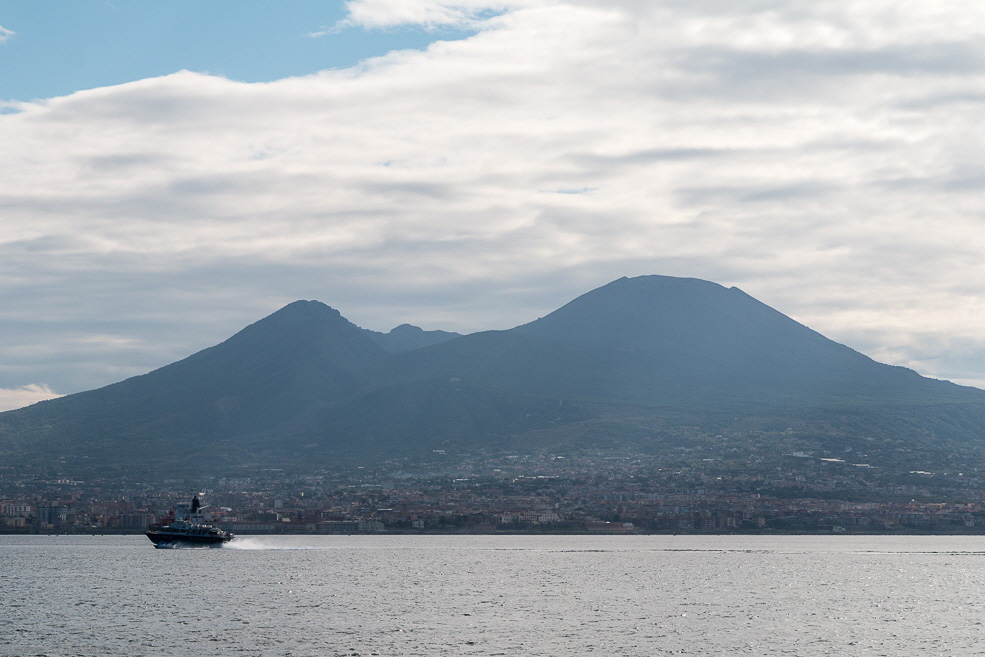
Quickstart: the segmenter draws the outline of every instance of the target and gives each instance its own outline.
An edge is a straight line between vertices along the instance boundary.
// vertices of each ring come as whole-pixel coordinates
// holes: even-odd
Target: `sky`
[[[975,2],[715,0],[351,0],[347,2],[0,0],[0,410],[97,387],[153,370],[218,342],[296,299],[320,299],[363,328],[384,331],[402,323],[460,332],[508,328],[535,319],[618,277],[648,274],[694,277],[736,287],[827,336],[881,361],[959,383],[985,388],[985,5]]]

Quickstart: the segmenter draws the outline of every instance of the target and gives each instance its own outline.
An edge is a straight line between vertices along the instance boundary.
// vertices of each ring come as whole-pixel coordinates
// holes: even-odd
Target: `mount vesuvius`
[[[738,290],[695,279],[646,276],[620,279],[583,295],[545,317],[509,330],[460,335],[401,326],[386,335],[364,330],[347,321],[339,312],[317,301],[297,301],[249,326],[222,343],[160,369],[115,384],[0,414],[0,459],[11,466],[38,467],[59,462],[62,470],[217,472],[258,464],[303,468],[444,452],[604,450],[649,453],[680,447],[688,435],[715,434],[734,441],[735,451],[783,436],[788,445],[850,444],[856,441],[935,450],[980,449],[985,442],[985,391],[922,377],[910,370],[881,364],[798,323]]]

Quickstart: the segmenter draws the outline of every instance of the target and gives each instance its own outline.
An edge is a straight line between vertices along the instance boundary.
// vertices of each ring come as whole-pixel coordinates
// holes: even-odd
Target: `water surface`
[[[219,549],[155,550],[145,537],[0,536],[0,655],[186,655],[211,653],[256,656],[390,655],[397,656],[518,655],[568,656],[585,655],[979,655],[984,637],[985,537],[509,536],[399,536],[243,537]]]

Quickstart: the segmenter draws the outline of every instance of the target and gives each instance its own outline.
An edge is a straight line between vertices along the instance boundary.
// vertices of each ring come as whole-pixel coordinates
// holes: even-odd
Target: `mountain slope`
[[[912,371],[880,364],[853,350],[828,339],[738,290],[705,281],[659,276],[620,279],[584,295],[547,316],[513,330],[525,334],[581,346],[586,349],[611,349],[623,354],[622,372],[635,370],[642,379],[675,381],[690,395],[700,388],[707,393],[751,401],[759,397],[782,399],[813,395],[821,398],[894,397],[913,395],[925,397],[936,387],[948,395],[957,393],[956,386],[923,378]]]
[[[651,276],[617,280],[578,298],[545,317],[507,331],[491,331],[464,336],[399,327],[387,338],[359,329],[323,303],[299,301],[244,329],[223,343],[148,374],[103,388],[0,414],[0,459],[23,464],[55,459],[125,468],[212,470],[249,464],[314,466],[353,459],[369,461],[446,449],[598,448],[603,446],[631,450],[664,449],[653,437],[663,432],[719,432],[739,425],[758,431],[771,427],[791,427],[820,441],[855,436],[945,449],[954,444],[980,442],[985,433],[985,392],[921,377],[907,369],[882,365],[805,327],[738,290],[699,280]]]
[[[973,441],[985,435],[985,392],[925,378],[908,369],[884,365],[826,338],[737,290],[698,280],[649,276],[616,281],[586,294],[545,317],[509,331],[479,333],[391,359],[387,365],[389,414],[365,418],[376,436],[387,431],[379,423],[399,417],[408,426],[420,426],[413,409],[455,399],[475,405],[494,396],[495,419],[459,428],[456,438],[469,443],[523,446],[535,435],[551,434],[560,445],[583,433],[608,445],[610,435],[637,436],[648,433],[645,427],[692,426],[715,432],[740,421],[759,427],[798,425],[814,433],[844,435],[859,432],[905,441]],[[404,445],[425,433],[393,431],[392,439]],[[415,401],[405,413],[396,413],[400,399]]]
[[[387,354],[335,310],[317,302],[298,301],[251,325],[224,342],[153,372],[102,388],[72,395],[0,415],[0,446],[16,446],[21,453],[44,449],[61,457],[121,461],[137,457],[149,463],[205,460],[240,461],[243,445],[256,436],[275,441],[303,421],[313,405],[324,404],[354,393],[367,383],[368,371],[381,363]]]

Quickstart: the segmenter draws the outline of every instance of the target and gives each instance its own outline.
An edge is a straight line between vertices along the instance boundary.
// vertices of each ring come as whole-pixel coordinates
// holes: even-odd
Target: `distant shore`
[[[566,536],[723,536],[802,536],[806,535],[817,536],[985,536],[985,528],[974,527],[960,530],[943,531],[939,529],[927,530],[905,528],[864,531],[807,530],[740,530],[718,531],[713,530],[677,531],[594,531],[579,529],[546,531],[542,530],[510,530],[474,531],[456,530],[360,532],[318,532],[296,531],[260,532],[235,532],[239,537],[286,536],[465,536]],[[51,531],[3,528],[0,532],[0,536],[36,535],[55,536],[112,536],[143,535],[146,530],[117,530],[100,528],[91,530]]]

